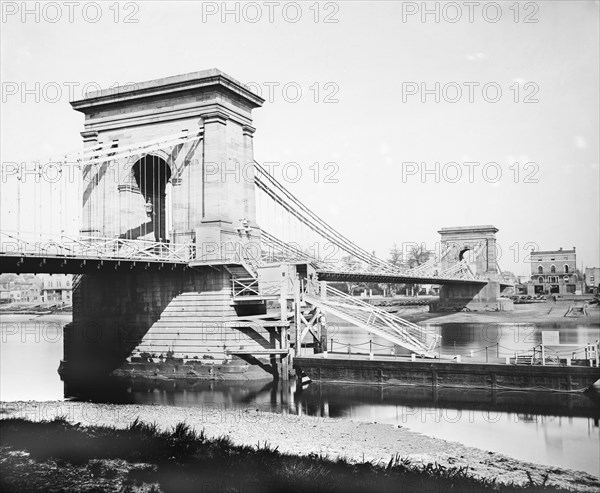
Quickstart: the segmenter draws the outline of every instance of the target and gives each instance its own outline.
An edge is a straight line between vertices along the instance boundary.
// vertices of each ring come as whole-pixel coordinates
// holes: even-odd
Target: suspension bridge
[[[61,369],[65,375],[106,373],[130,364],[168,355],[184,362],[207,360],[230,366],[247,376],[249,362],[268,372],[285,377],[291,354],[300,354],[308,336],[323,350],[328,316],[337,317],[421,357],[435,358],[439,335],[331,287],[330,282],[418,283],[442,285],[441,301],[463,305],[498,306],[501,290],[506,286],[495,257],[495,227],[489,226],[442,228],[440,249],[421,265],[409,268],[376,257],[324,221],[254,159],[251,111],[265,102],[232,77],[213,69],[90,94],[86,99],[72,102],[73,109],[84,114],[83,149],[44,159],[3,166],[3,202],[9,193],[13,199],[8,211],[3,204],[3,225],[0,235],[0,271],[15,273],[75,273],[73,322],[65,328],[65,358]],[[231,166],[244,168],[242,180],[238,169],[231,173]]]

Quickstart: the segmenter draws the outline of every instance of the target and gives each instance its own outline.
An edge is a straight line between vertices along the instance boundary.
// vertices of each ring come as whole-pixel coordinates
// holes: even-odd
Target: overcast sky
[[[393,243],[422,242],[433,249],[441,226],[491,224],[500,229],[497,237],[502,248],[501,268],[525,275],[530,270],[524,256],[533,245],[545,250],[577,246],[578,266],[599,266],[599,1],[555,1],[487,4],[483,2],[471,12],[464,2],[428,4],[440,12],[422,17],[421,2],[349,2],[319,3],[227,4],[234,13],[222,17],[222,2],[130,2],[111,9],[112,1],[97,8],[81,1],[70,14],[64,2],[56,2],[62,12],[38,4],[39,14],[22,15],[20,2],[3,2],[1,45],[2,109],[1,124],[2,162],[7,162],[80,148],[84,116],[72,110],[68,100],[84,97],[83,90],[125,84],[216,67],[261,91],[267,102],[254,112],[255,158],[260,162],[300,163],[303,178],[287,187],[339,231],[384,258]],[[322,172],[314,184],[314,162],[335,172],[333,183],[326,183]],[[13,194],[4,182],[2,186],[3,220]]]

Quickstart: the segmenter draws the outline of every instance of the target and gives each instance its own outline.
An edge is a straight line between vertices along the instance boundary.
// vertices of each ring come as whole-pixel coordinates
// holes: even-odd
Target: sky
[[[87,91],[216,67],[259,92],[267,102],[253,112],[255,157],[258,162],[299,163],[301,179],[285,185],[323,219],[355,242],[385,258],[393,244],[422,243],[434,250],[441,227],[491,224],[499,228],[500,268],[520,274],[529,273],[528,251],[577,247],[577,266],[600,266],[599,75],[599,1],[482,2],[470,12],[468,2],[427,2],[425,16],[422,2],[160,2],[117,2],[29,3],[2,2],[1,53],[2,104],[0,138],[3,165],[1,221],[14,225],[15,186],[5,164],[82,148],[83,115],[73,110],[68,101],[84,97]]]

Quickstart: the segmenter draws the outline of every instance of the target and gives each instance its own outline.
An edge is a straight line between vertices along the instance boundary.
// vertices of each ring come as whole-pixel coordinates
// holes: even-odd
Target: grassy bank
[[[281,453],[266,442],[254,446],[235,446],[227,437],[208,439],[203,430],[199,433],[182,422],[169,431],[160,431],[157,426],[135,421],[127,428],[118,429],[110,426],[83,427],[60,418],[50,421],[33,422],[20,418],[0,419],[0,491],[153,491],[176,492],[192,491],[215,492],[244,491],[285,492],[323,492],[480,491],[567,491],[532,482],[524,486],[497,484],[495,480],[484,480],[473,477],[465,467],[450,468],[434,464],[416,466],[396,455],[385,464],[347,462],[343,459],[333,460],[315,455],[297,456]]]

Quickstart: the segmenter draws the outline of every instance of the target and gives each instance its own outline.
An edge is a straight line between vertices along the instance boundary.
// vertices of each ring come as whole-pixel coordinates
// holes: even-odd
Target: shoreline
[[[386,300],[386,305],[381,307],[390,310],[398,316],[414,323],[427,325],[448,324],[484,324],[488,323],[499,324],[555,324],[568,327],[574,327],[581,324],[596,325],[600,328],[600,305],[588,305],[588,314],[576,317],[568,317],[564,316],[573,302],[564,300],[548,301],[541,303],[517,304],[514,310],[509,312],[487,311],[429,312],[427,305],[413,306],[405,306],[400,299],[397,304],[392,300]],[[39,319],[51,318],[72,319],[72,311],[57,311],[50,313],[28,313],[13,311],[0,311],[0,319],[6,316],[15,317],[29,317]]]
[[[584,324],[596,325],[600,326],[600,305],[588,305],[588,316],[565,317],[565,314],[573,303],[570,301],[560,300],[556,302],[548,301],[544,303],[516,304],[514,310],[505,312],[494,311],[486,312],[477,312],[473,311],[467,312],[423,312],[412,315],[407,315],[406,318],[415,323],[434,324],[442,324],[458,323],[467,324],[471,323],[516,324],[555,324],[569,327]]]
[[[533,480],[541,483],[548,474],[547,484],[583,492],[599,491],[600,479],[588,473],[519,460],[505,455],[425,435],[400,426],[369,422],[301,415],[268,413],[249,408],[227,410],[207,402],[204,406],[196,408],[150,405],[123,405],[65,401],[16,401],[0,403],[0,418],[20,417],[38,421],[52,419],[57,416],[64,416],[69,422],[84,425],[110,425],[123,429],[137,418],[144,422],[157,424],[160,429],[167,430],[182,421],[199,431],[204,429],[208,437],[229,436],[235,445],[255,446],[266,441],[281,452],[296,455],[316,454],[334,458],[343,457],[351,461],[387,462],[396,454],[417,464],[437,463],[445,467],[468,467],[469,472],[478,477],[505,483],[527,484],[530,475]]]

